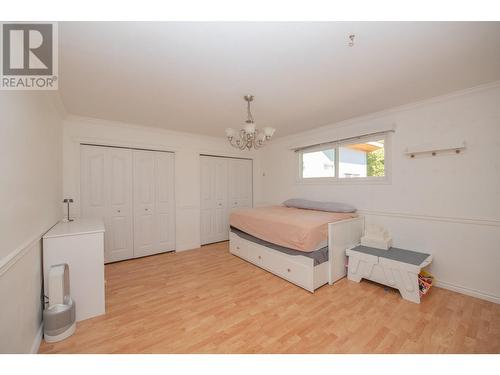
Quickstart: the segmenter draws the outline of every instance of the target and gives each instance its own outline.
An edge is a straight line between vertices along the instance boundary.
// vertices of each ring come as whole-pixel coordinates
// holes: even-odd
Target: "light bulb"
[[[272,137],[275,131],[275,129],[271,127],[265,127],[263,130],[264,133],[266,137]]]
[[[249,135],[254,134],[255,132],[255,124],[253,123],[247,123],[247,124],[244,128],[245,133]]]

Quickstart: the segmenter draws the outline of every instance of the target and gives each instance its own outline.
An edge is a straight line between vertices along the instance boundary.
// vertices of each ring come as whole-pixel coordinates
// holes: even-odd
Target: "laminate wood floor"
[[[500,353],[500,305],[434,287],[419,305],[402,300],[395,290],[385,291],[383,286],[363,280],[360,284],[344,279],[332,286],[325,285],[312,294],[230,254],[228,250],[228,243],[224,242],[185,252],[164,254],[106,265],[106,315],[77,323],[76,333],[67,340],[53,344],[42,343],[40,353]]]

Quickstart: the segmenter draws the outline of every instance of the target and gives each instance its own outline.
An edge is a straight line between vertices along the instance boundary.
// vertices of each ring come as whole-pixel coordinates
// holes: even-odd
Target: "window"
[[[329,145],[299,152],[300,164],[300,176],[302,180],[311,180],[315,179],[337,181],[341,180],[352,179],[382,180],[386,175],[386,167],[385,163],[386,151],[386,136],[377,136],[360,140]]]
[[[308,152],[304,152],[302,155],[302,178],[314,178],[335,177],[335,148],[324,149],[324,150]]]
[[[384,154],[384,140],[377,140],[364,143],[348,144],[339,146],[339,178],[365,177],[385,177]]]

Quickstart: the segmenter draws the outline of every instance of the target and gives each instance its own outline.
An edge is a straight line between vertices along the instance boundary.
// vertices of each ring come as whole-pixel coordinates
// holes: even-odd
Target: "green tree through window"
[[[381,148],[367,153],[367,176],[384,176],[384,148]]]

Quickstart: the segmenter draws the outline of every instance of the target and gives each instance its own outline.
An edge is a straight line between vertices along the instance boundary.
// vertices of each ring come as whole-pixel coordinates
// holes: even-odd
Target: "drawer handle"
[[[120,211],[122,210],[117,210],[118,213],[122,212]]]
[[[289,268],[287,268],[287,272],[291,272],[291,269]]]
[[[240,249],[240,247],[238,246],[235,248]]]
[[[258,259],[261,259],[261,256],[259,254]]]

